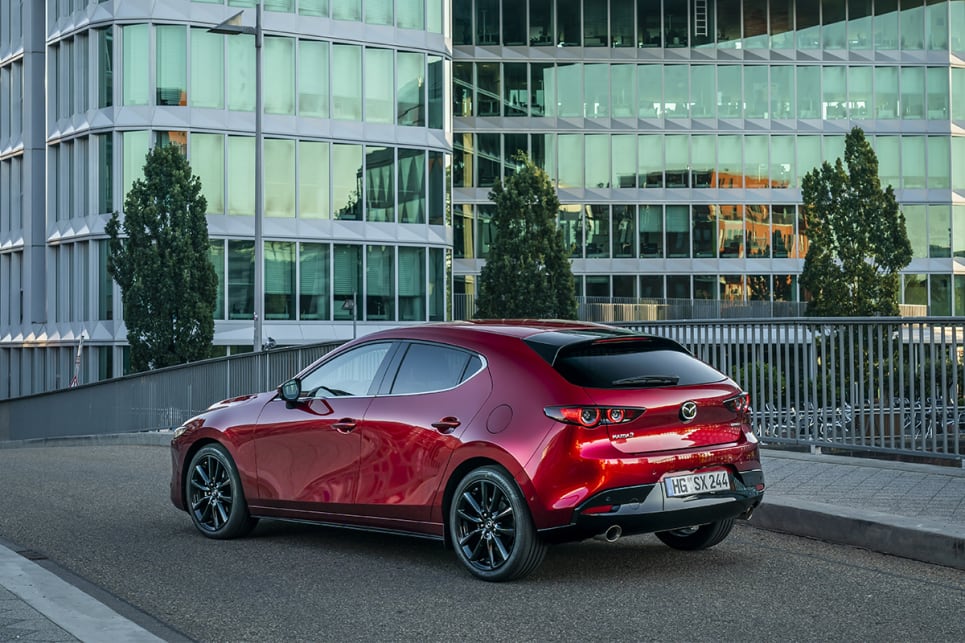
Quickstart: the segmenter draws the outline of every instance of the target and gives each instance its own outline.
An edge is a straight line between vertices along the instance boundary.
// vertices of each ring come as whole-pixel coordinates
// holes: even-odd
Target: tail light
[[[724,406],[736,414],[743,420],[749,419],[750,411],[750,403],[749,394],[745,393],[740,394],[728,399],[723,402]]]
[[[588,429],[603,425],[618,425],[632,421],[644,413],[645,409],[640,408],[582,406],[566,407],[562,406],[544,407],[544,414],[559,422],[578,425]]]

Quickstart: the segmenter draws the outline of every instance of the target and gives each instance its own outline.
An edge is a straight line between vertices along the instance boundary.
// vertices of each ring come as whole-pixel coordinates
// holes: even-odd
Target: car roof
[[[625,329],[589,322],[562,320],[530,319],[481,319],[476,320],[431,323],[394,329],[391,333],[395,336],[433,335],[440,332],[452,331],[456,333],[500,335],[524,339],[536,335],[551,334],[560,336],[559,341],[563,344],[585,339],[635,334]]]

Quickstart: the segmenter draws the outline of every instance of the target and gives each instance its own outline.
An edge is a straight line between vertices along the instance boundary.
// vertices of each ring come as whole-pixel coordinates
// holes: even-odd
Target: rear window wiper
[[[676,385],[680,378],[676,376],[660,375],[650,375],[648,376],[637,376],[624,378],[612,381],[611,384],[616,386],[631,385],[666,386]]]

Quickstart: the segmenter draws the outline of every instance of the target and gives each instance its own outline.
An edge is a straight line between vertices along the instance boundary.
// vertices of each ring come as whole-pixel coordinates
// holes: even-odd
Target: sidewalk
[[[752,526],[852,546],[965,570],[965,469],[764,449],[762,458],[767,487],[764,501],[748,523]],[[0,641],[98,642],[111,640],[142,642],[162,640],[22,554],[0,544]],[[149,433],[126,436],[103,436],[86,444],[110,443],[120,439],[126,444],[154,444],[171,439],[167,436]]]

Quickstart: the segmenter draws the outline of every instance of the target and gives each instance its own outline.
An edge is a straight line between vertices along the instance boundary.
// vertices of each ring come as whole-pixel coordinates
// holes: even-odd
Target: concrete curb
[[[933,520],[902,517],[889,514],[790,498],[765,491],[765,498],[748,523],[752,527],[816,539],[827,542],[852,546],[929,563],[965,570],[965,527]]]
[[[21,440],[0,441],[0,449],[63,446],[169,446],[173,435],[173,430],[162,430],[131,433],[92,435],[69,436],[40,438]]]

